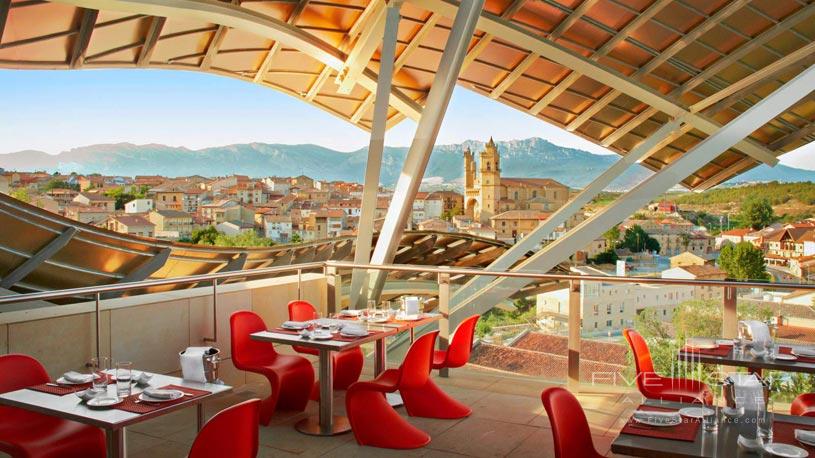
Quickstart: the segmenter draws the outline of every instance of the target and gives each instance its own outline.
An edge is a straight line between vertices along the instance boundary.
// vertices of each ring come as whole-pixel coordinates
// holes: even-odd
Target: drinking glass
[[[368,300],[367,303],[366,312],[366,316],[371,317],[373,317],[376,311],[376,301],[374,300]]]
[[[116,363],[116,379],[117,397],[122,398],[130,396],[131,392],[132,370],[132,362],[126,361],[121,361]]]
[[[758,431],[757,429],[758,436],[762,441],[765,444],[771,443],[773,438],[774,405],[772,398],[768,398],[767,402],[759,408],[757,422]]]
[[[722,385],[719,381],[710,385],[710,386],[713,391],[713,396],[714,402],[709,406],[703,406],[704,412],[702,420],[704,432],[714,433],[718,431],[719,407],[717,392],[722,392]]]
[[[110,365],[109,358],[104,356],[96,358],[97,357],[91,358],[89,365],[90,373],[94,376],[92,384],[92,387],[94,391],[99,393],[107,391],[108,381],[106,371],[110,369]]]
[[[765,342],[765,347],[767,352],[766,355],[766,359],[771,360],[771,361],[776,359],[777,350],[777,346],[774,341],[775,340],[769,339]]]

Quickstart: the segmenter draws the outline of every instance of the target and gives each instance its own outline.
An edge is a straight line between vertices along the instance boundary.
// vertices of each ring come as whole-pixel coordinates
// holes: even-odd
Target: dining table
[[[750,349],[745,346],[738,350],[731,345],[718,344],[716,348],[702,349],[683,347],[677,353],[677,359],[682,361],[712,364],[737,367],[745,367],[752,370],[762,369],[791,372],[815,373],[815,357],[804,357],[798,356],[795,360],[790,360],[760,356],[753,356]],[[779,353],[786,354],[795,353],[796,348],[813,348],[806,346],[782,343],[778,345]]]
[[[738,444],[739,434],[755,436],[756,423],[750,420],[747,415],[734,419],[725,418],[719,409],[719,418],[718,432],[704,432],[700,419],[696,421],[695,425],[686,421],[680,426],[663,427],[649,427],[638,424],[630,417],[621,431],[611,445],[613,454],[652,458],[685,458],[754,457],[762,454],[749,453]],[[815,418],[775,413],[773,425],[774,442],[790,444],[802,448],[815,458],[815,448],[798,442],[794,437],[794,429],[802,429],[815,431]],[[655,408],[665,411],[676,411],[685,407],[699,407],[699,404],[692,404],[653,400],[646,400],[639,409]],[[676,429],[673,433],[670,428]]]
[[[124,398],[123,405],[102,409],[88,407],[70,387],[51,382],[42,386],[30,387],[0,394],[0,405],[24,409],[101,428],[105,431],[107,454],[108,458],[121,458],[127,456],[125,432],[127,427],[192,406],[196,406],[197,426],[199,432],[205,423],[203,403],[208,400],[231,391],[232,386],[216,383],[203,383],[188,381],[178,377],[146,373],[151,377],[148,385],[159,389],[163,387],[177,389],[187,394],[172,402],[160,403],[143,403],[136,398],[148,386],[132,385],[131,396]],[[107,387],[109,395],[115,396],[117,383],[113,380]],[[108,374],[114,374],[111,369]]]

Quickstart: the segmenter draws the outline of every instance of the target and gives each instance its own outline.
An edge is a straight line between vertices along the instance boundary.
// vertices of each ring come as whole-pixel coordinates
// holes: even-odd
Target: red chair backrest
[[[253,340],[249,337],[251,333],[268,330],[262,318],[253,312],[247,311],[239,311],[232,314],[230,318],[231,340],[231,349],[233,362],[238,369],[244,370],[253,364],[252,362],[272,359],[277,354],[272,344]]]
[[[295,321],[307,321],[319,318],[315,307],[307,301],[300,300],[290,301],[288,305],[289,319]]]
[[[50,378],[44,367],[34,358],[27,355],[19,354],[9,354],[0,356],[0,393],[10,392],[30,386],[49,382]]]
[[[647,343],[641,335],[636,331],[632,329],[625,329],[623,332],[625,337],[629,344],[633,354],[637,373],[638,375],[644,373],[655,373],[653,363]]]
[[[590,428],[584,412],[578,400],[566,389],[559,387],[553,387],[542,391],[541,399],[550,421],[554,442],[554,449],[556,458],[576,458],[595,457],[599,456],[594,448]]]
[[[435,342],[439,331],[432,331],[416,339],[409,349],[400,368],[401,372],[399,386],[406,388],[420,388],[427,382],[432,365],[432,359]]]
[[[219,457],[242,458],[255,458],[258,452],[258,436],[260,399],[251,399],[223,410],[210,419],[198,434],[191,448],[188,458],[214,458]]]
[[[453,338],[447,351],[446,360],[446,367],[453,368],[460,367],[466,364],[470,358],[476,325],[480,315],[473,315],[462,322],[457,328],[454,333]]]

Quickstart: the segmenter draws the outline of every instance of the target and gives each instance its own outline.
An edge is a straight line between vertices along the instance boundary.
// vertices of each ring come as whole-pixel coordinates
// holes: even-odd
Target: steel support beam
[[[148,259],[144,261],[137,267],[129,272],[116,283],[125,283],[141,281],[145,280],[152,274],[160,269],[168,260],[172,250],[170,247],[161,249]],[[122,293],[114,292],[112,293],[105,293],[100,296],[104,299],[108,299],[117,297]]]
[[[260,83],[268,71],[275,56],[280,48],[280,42],[275,42],[265,56],[253,79],[253,83]],[[300,0],[290,14],[287,20],[287,24],[294,25],[297,20],[308,3],[309,0]]]
[[[566,235],[545,246],[518,266],[515,270],[542,272],[548,271],[560,262],[598,237],[609,227],[646,205],[656,196],[660,195],[747,136],[808,94],[815,85],[815,66],[809,68],[762,100],[657,173],[648,178],[631,190],[575,227]],[[505,278],[494,281],[479,294],[459,304],[451,310],[451,326],[456,326],[466,314],[483,313],[514,292],[530,283],[525,279]]]
[[[368,64],[381,41],[385,25],[385,15],[386,9],[384,0],[374,0],[375,4],[374,9],[360,33],[358,39],[351,50],[343,66],[340,70],[336,80],[338,84],[338,92],[342,94],[349,94],[355,86]]]
[[[494,37],[491,35],[485,33],[467,54],[464,59],[460,72],[463,73],[477,58],[492,41]],[[501,17],[506,19],[510,18],[518,11],[522,8],[526,0],[513,0],[505,10],[501,13]],[[440,15],[434,13],[435,17]]]
[[[641,83],[627,77],[548,39],[542,38],[524,27],[484,11],[478,23],[478,28],[493,35],[500,36],[502,40],[531,52],[535,52],[545,58],[585,75],[591,75],[591,78],[647,104],[673,117],[688,115],[685,119],[696,128],[708,134],[714,133],[721,128],[719,124],[699,114],[692,113],[686,108],[678,104],[657,91]],[[779,161],[769,150],[753,141],[743,139],[734,147],[764,163],[774,165]],[[427,10],[452,18],[458,9],[457,5],[450,0],[407,0],[412,4]]]
[[[346,59],[346,54],[315,36],[290,24],[249,9],[216,0],[55,0],[55,3],[68,4],[80,7],[158,16],[181,20],[197,20],[224,26],[280,42],[282,46],[291,47],[334,69],[341,69]],[[416,120],[421,116],[422,107],[399,89],[394,88],[390,96],[390,105],[409,118]],[[365,68],[358,83],[370,91],[375,91],[377,79],[375,72]]]
[[[422,179],[455,85],[472,36],[483,6],[484,0],[472,0],[463,3],[456,10],[452,27],[428,96],[426,106],[417,126],[416,132],[398,180],[371,260],[371,264],[387,264],[393,259],[402,235],[406,221],[412,209],[412,204]],[[372,287],[369,297],[378,298],[386,277],[381,270],[373,276]]]
[[[207,50],[201,62],[200,68],[205,71],[210,69],[212,65],[212,62],[217,55],[220,48],[226,36],[228,30],[226,26],[220,25],[216,30],[213,35],[207,48]]]
[[[671,137],[673,133],[679,131],[683,120],[675,120],[664,125],[653,134],[607,169],[568,202],[539,225],[536,229],[513,245],[485,269],[485,271],[505,271],[510,268],[527,253],[535,250],[539,243],[559,226],[563,224],[573,215],[579,211],[615,179],[627,170],[634,164],[646,159],[664,140]],[[457,290],[450,299],[453,307],[474,299],[469,297],[478,293],[494,279],[484,276],[476,276]]]
[[[81,68],[84,63],[85,56],[98,15],[100,11],[93,9],[83,9],[82,16],[80,23],[80,28],[74,42],[69,65],[72,69]]]
[[[167,18],[157,16],[152,18],[151,22],[149,27],[143,44],[136,62],[137,66],[144,67],[148,65],[152,55],[158,42],[163,28]]]
[[[494,99],[498,98],[519,78],[537,61],[540,56],[533,52],[529,54],[509,73],[506,76],[491,92],[489,96]]]
[[[76,227],[69,227],[27,259],[13,270],[0,281],[0,288],[7,289],[23,279],[32,272],[40,265],[59,251],[66,245],[67,245],[77,231]]]
[[[358,229],[354,259],[355,264],[369,264],[374,228],[375,218],[388,111],[387,96],[391,90],[397,37],[400,18],[400,4],[392,4],[387,7],[381,56],[379,79],[377,86],[372,128],[369,144],[362,198],[362,205]],[[368,294],[368,275],[365,270],[355,269],[352,273],[350,296],[350,307],[361,309],[365,307]]]

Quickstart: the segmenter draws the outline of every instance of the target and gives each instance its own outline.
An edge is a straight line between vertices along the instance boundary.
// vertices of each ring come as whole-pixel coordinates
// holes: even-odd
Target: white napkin
[[[633,412],[633,417],[637,420],[641,421],[665,423],[674,422],[681,418],[679,412],[666,412],[648,411],[638,410]]]
[[[363,311],[361,310],[357,310],[345,309],[340,312],[340,315],[345,316],[352,316],[356,317],[361,315]]]
[[[405,297],[404,301],[405,307],[405,315],[414,315],[419,313],[419,297]]]
[[[138,385],[143,386],[149,385],[149,381],[152,379],[153,375],[145,372],[141,372],[140,374],[133,379]]]
[[[794,349],[794,353],[802,356],[809,357],[815,357],[815,349],[811,348],[801,348],[799,347]]]
[[[755,374],[737,373],[732,373],[728,375],[734,384],[734,392],[736,407],[744,407],[744,409],[755,412],[763,408],[764,404],[764,393],[762,384]]]
[[[97,396],[97,392],[95,391],[91,388],[89,388],[89,389],[78,392],[75,394],[83,401],[81,402],[85,402]]]
[[[209,352],[212,347],[188,347],[180,356],[180,362],[182,370],[182,375],[183,379],[202,383],[206,383],[206,378],[205,374],[203,356]]]
[[[798,429],[794,429],[794,437],[799,441],[804,443],[808,445],[815,445],[815,431],[806,430]]]
[[[763,343],[771,340],[769,329],[766,323],[756,320],[747,320],[739,322],[747,327],[750,331],[751,339],[754,342],[759,342]]]
[[[345,326],[342,330],[342,334],[354,336],[367,336],[369,332],[365,328],[358,326]]]
[[[177,391],[175,390],[160,389],[152,388],[147,388],[142,392],[151,398],[158,399],[171,399],[176,396]]]
[[[70,371],[63,374],[63,378],[68,381],[74,383],[90,383],[93,379],[93,374],[81,373],[74,371]]]

